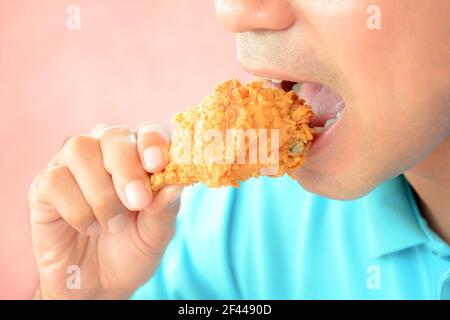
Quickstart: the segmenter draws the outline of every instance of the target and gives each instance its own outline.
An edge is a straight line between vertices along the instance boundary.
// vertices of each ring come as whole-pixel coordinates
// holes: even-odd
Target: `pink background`
[[[106,0],[44,1],[32,0],[0,0],[0,141],[1,145],[0,176],[1,221],[0,226],[0,298],[29,298],[38,282],[30,240],[27,203],[27,190],[34,176],[42,169],[68,136],[89,130],[97,122],[121,123],[133,126],[145,120],[156,120],[168,124],[172,114],[200,101],[217,82],[234,76],[246,81],[250,78],[241,71],[235,58],[234,36],[222,29],[215,17],[213,0],[136,0],[132,1]],[[81,7],[81,30],[74,31],[66,28],[67,8],[71,3]]]

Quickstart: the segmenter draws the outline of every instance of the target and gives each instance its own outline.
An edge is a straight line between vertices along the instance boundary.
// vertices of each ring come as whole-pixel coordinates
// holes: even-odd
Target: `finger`
[[[173,235],[175,228],[175,220],[180,207],[180,198],[183,187],[176,185],[173,185],[162,188],[155,197],[150,206],[139,212],[137,219],[137,227],[142,240],[147,244],[151,244],[152,249],[162,253]]]
[[[99,223],[103,228],[111,233],[117,233],[124,229],[127,223],[126,209],[122,204],[115,190],[111,177],[108,173],[103,165],[102,152],[98,140],[90,136],[77,136],[70,139],[63,147],[63,154],[64,162],[70,170],[78,184],[87,202],[92,209]]]
[[[49,168],[59,166],[65,166],[62,154],[62,152],[60,151],[51,159],[47,167]]]
[[[127,127],[112,127],[104,130],[99,139],[103,156],[103,162],[107,171],[111,174],[115,189],[123,204],[130,210],[136,211],[141,210],[150,204],[152,197],[149,178],[140,161],[136,144],[136,136]]]
[[[71,226],[79,232],[92,236],[98,235],[102,230],[91,208],[84,197],[82,192],[68,167],[51,167],[41,174],[36,182],[36,191],[34,194],[34,199],[49,204],[54,207],[60,216]]]
[[[145,209],[151,215],[157,217],[166,217],[168,212],[173,212],[169,209],[179,200],[183,190],[183,186],[179,185],[172,185],[162,188],[157,194],[149,207]]]
[[[126,127],[126,125],[120,124],[115,125],[111,125],[104,123],[98,123],[92,128],[89,134],[94,137],[98,139],[101,137],[104,132],[105,131],[114,128]]]
[[[105,123],[97,123],[91,130],[89,134],[90,135],[96,138],[99,138],[100,135],[103,130],[109,127],[109,125]]]
[[[137,140],[139,155],[142,163],[146,171],[152,173],[160,171],[167,165],[170,145],[170,134],[165,127],[160,124],[147,122],[140,125],[137,131]]]

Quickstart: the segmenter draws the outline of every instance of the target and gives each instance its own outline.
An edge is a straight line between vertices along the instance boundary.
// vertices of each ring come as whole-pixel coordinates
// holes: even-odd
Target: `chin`
[[[352,200],[360,198],[364,196],[374,189],[380,182],[376,181],[366,174],[362,175],[350,172],[341,172],[333,174],[317,172],[313,171],[307,167],[303,167],[296,172],[296,180],[303,188],[309,192],[325,197],[336,200]]]

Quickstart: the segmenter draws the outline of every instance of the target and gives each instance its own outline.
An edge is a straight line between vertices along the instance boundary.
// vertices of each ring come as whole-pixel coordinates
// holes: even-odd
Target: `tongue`
[[[303,83],[299,95],[307,104],[311,106],[316,115],[313,119],[310,124],[313,127],[320,127],[324,126],[327,120],[334,118],[338,112],[342,111],[345,105],[342,97],[330,88],[326,86],[318,84],[310,83]]]

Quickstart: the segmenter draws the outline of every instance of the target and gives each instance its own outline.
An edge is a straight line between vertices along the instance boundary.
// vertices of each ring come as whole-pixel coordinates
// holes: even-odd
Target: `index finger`
[[[150,173],[160,172],[167,165],[169,157],[170,141],[170,133],[162,124],[147,122],[140,125],[136,133],[138,152],[143,166],[146,171]]]

